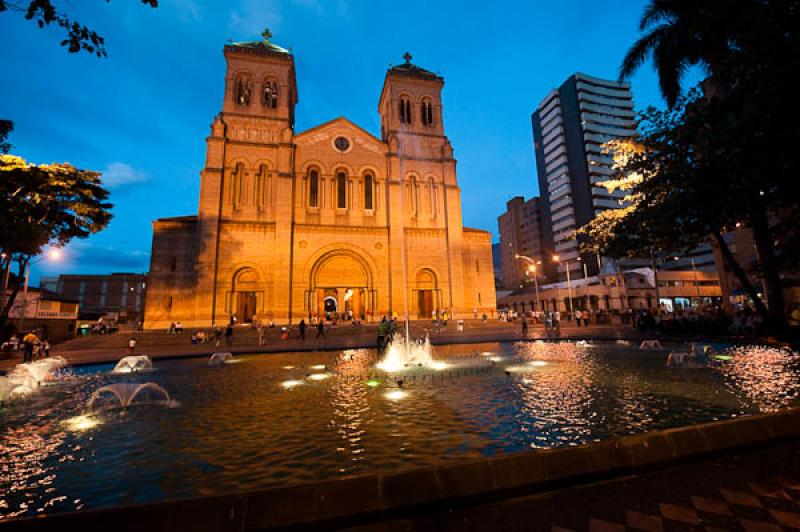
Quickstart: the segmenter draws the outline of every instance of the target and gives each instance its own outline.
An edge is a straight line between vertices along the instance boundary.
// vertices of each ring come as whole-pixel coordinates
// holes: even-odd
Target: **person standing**
[[[321,337],[325,338],[326,336],[325,331],[324,320],[322,319],[321,318],[317,326],[317,332],[316,339],[318,339]]]
[[[233,327],[233,323],[229,323],[226,328],[224,335],[225,335],[226,343],[228,347],[232,347],[233,345],[233,334],[234,332]]]
[[[23,346],[24,350],[23,361],[26,362],[32,362],[33,358],[33,353],[36,343],[38,339],[35,334],[31,331],[26,334],[23,338]]]
[[[214,331],[215,345],[216,349],[217,348],[221,347],[222,333],[221,327],[217,326]]]
[[[574,312],[574,316],[576,323],[577,327],[580,327],[581,325],[582,313],[579,309]]]
[[[583,313],[584,326],[589,328],[591,314],[591,310],[585,310]]]
[[[527,320],[523,315],[521,322],[521,326],[522,338],[526,338],[528,334],[528,325]]]
[[[136,346],[137,342],[135,337],[131,337],[128,342],[128,354],[130,355],[134,355],[135,353]]]
[[[304,319],[301,319],[300,323],[299,324],[299,337],[301,340],[305,340],[306,336],[306,324]]]
[[[265,340],[266,333],[264,325],[262,323],[258,323],[257,326],[258,342],[258,346],[261,347],[265,346],[266,343]]]

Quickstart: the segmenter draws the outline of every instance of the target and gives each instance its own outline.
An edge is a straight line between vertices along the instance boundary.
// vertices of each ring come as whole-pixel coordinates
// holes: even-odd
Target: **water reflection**
[[[566,446],[628,434],[713,420],[798,405],[798,357],[786,351],[759,347],[729,349],[709,368],[667,368],[664,353],[639,351],[635,346],[593,343],[585,346],[567,342],[523,342],[436,347],[434,356],[444,369],[414,368],[393,376],[376,369],[377,353],[364,349],[330,353],[299,353],[246,357],[247,362],[216,371],[204,359],[156,362],[157,371],[146,374],[107,375],[112,366],[82,368],[41,389],[32,397],[7,404],[0,418],[0,519],[16,516],[253,490],[270,485],[417,466],[438,465],[468,458],[534,448]],[[90,427],[85,417],[87,402],[96,391],[112,384],[138,385],[152,380],[181,402],[178,409],[145,406],[104,413],[101,424]]]

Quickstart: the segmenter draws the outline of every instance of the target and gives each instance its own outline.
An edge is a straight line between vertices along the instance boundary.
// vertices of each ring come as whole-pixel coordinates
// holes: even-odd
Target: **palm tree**
[[[627,52],[620,69],[620,79],[630,77],[651,55],[658,75],[661,92],[670,108],[675,106],[681,94],[681,79],[690,66],[700,66],[712,77],[717,66],[729,60],[730,52],[735,49],[737,33],[747,4],[751,4],[753,0],[737,0],[733,2],[722,0],[651,0],[645,9],[639,24],[640,31],[644,33]]]

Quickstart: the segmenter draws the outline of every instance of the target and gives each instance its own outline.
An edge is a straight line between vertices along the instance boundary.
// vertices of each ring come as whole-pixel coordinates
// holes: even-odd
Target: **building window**
[[[170,271],[175,272],[177,271],[177,256],[173,256],[171,259],[170,267]]]
[[[373,197],[374,180],[372,174],[366,174],[364,177],[364,208],[368,210],[374,210]]]
[[[309,172],[309,207],[319,207],[319,175],[316,169]]]
[[[437,193],[435,181],[434,177],[429,177],[429,194],[430,212],[431,216],[436,216],[437,212]]]
[[[268,203],[268,193],[269,189],[268,182],[268,171],[266,165],[261,165],[259,170],[256,194],[258,210],[264,209]]]
[[[409,195],[410,199],[409,203],[410,205],[410,209],[413,215],[417,215],[418,211],[418,190],[416,177],[412,176],[410,179],[409,188],[410,186]]]
[[[244,167],[243,163],[237,163],[232,175],[231,192],[231,198],[233,207],[237,209],[242,206],[244,194],[243,188],[244,174]]]
[[[421,105],[421,120],[424,125],[429,126],[433,126],[433,108],[432,103],[428,100],[424,100]]]
[[[411,103],[409,99],[405,98],[401,98],[399,103],[400,119],[401,123],[411,124],[412,120],[411,107]]]
[[[336,179],[337,193],[337,208],[342,209],[347,208],[347,180],[345,172],[339,172]]]
[[[171,313],[173,305],[173,298],[172,296],[168,296],[166,308],[166,312],[169,313]]]
[[[278,100],[278,93],[279,91],[277,82],[271,81],[265,81],[263,89],[263,102],[264,106],[273,109],[277,108]]]

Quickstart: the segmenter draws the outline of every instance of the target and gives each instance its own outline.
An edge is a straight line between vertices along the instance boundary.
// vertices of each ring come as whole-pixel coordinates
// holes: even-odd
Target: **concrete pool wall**
[[[324,528],[369,523],[386,516],[410,514],[434,507],[470,504],[568,487],[711,457],[738,449],[752,448],[777,442],[800,440],[800,407],[782,411],[629,436],[568,448],[529,451],[467,461],[455,465],[415,469],[274,487],[254,492],[53,515],[0,522],[0,531],[33,530],[108,530],[112,531],[221,530],[227,531]]]

